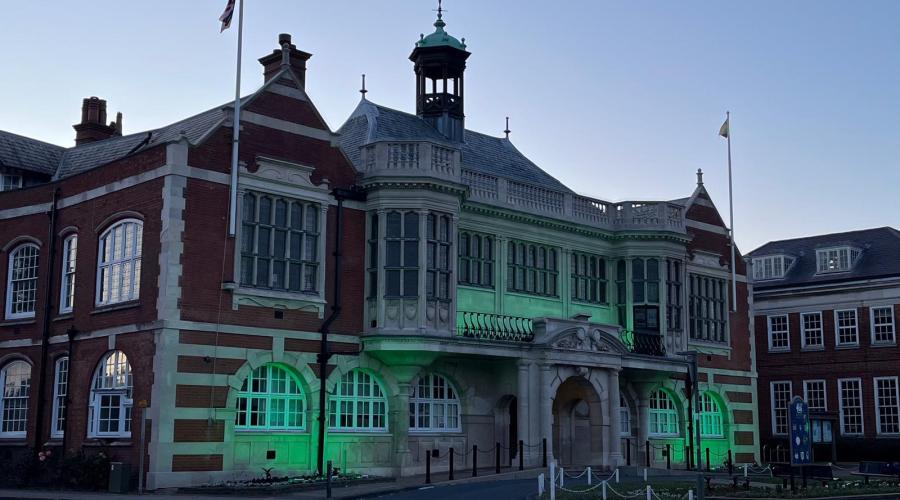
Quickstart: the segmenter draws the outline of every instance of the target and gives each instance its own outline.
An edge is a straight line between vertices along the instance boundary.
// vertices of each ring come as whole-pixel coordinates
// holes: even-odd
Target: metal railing
[[[640,354],[654,356],[666,356],[666,351],[662,335],[658,334],[649,334],[639,333],[629,330],[623,330],[620,335],[620,339],[630,351],[636,354]]]
[[[529,318],[465,311],[457,311],[457,335],[464,337],[491,340],[518,342],[531,342],[534,338],[533,321]]]

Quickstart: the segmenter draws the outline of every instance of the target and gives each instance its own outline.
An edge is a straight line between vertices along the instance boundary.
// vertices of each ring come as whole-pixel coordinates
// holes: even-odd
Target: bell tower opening
[[[465,62],[470,54],[466,49],[465,39],[459,40],[449,35],[444,29],[446,25],[442,18],[442,9],[439,2],[437,18],[434,24],[435,31],[428,36],[422,35],[409,58],[414,64],[414,71],[416,75],[416,112],[418,116],[428,122],[450,141],[459,142],[463,141],[464,121],[464,80]]]

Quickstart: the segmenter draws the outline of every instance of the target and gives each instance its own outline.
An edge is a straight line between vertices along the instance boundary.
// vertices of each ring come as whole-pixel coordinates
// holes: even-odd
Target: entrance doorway
[[[563,382],[558,389],[553,406],[553,432],[554,454],[562,466],[571,466],[602,465],[602,408],[599,397],[590,382],[581,377],[572,377]]]
[[[508,451],[501,453],[501,457],[506,460],[511,464],[517,455],[518,439],[518,402],[516,396],[510,395],[506,395],[499,400],[494,412],[496,442],[500,444],[502,450],[504,448]]]

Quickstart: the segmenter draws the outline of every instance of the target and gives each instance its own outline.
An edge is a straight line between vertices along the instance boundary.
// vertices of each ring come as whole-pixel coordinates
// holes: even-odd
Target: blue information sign
[[[794,397],[789,408],[791,463],[793,465],[802,465],[811,463],[811,437],[808,405],[799,397]]]

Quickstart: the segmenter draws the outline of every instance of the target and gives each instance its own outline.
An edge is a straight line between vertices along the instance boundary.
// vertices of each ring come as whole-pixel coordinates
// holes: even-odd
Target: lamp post
[[[697,491],[699,500],[704,500],[705,496],[702,473],[703,468],[702,461],[701,432],[698,416],[700,411],[699,377],[698,366],[698,351],[691,350],[679,352],[677,354],[686,358],[685,360],[688,370],[688,381],[691,385],[691,396],[694,402],[692,414],[688,416],[693,425],[695,435],[696,453]]]

